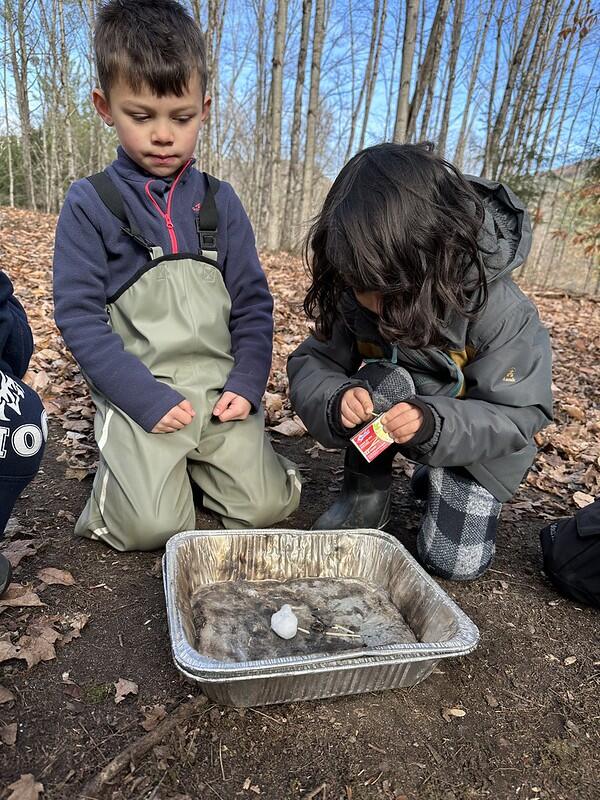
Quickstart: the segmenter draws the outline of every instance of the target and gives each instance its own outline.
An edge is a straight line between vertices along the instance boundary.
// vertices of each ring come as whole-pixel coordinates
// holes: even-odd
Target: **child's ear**
[[[112,127],[114,123],[111,112],[109,102],[103,90],[95,87],[92,92],[92,101],[96,111],[98,114],[107,125]]]
[[[211,103],[212,101],[210,95],[205,94],[203,103],[203,107],[201,115],[201,122],[204,123],[209,115]]]

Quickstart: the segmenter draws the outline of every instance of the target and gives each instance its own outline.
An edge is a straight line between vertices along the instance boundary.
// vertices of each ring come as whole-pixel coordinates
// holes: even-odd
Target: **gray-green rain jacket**
[[[448,347],[419,349],[396,346],[397,362],[412,374],[419,397],[433,409],[438,432],[430,442],[416,447],[404,446],[401,451],[413,460],[436,467],[464,467],[501,502],[511,498],[533,462],[536,451],[534,435],[552,420],[551,371],[551,350],[548,332],[540,321],[536,307],[515,284],[509,274],[523,263],[531,247],[531,227],[526,208],[507,186],[480,178],[468,177],[471,184],[484,203],[485,219],[479,237],[489,289],[487,306],[474,321],[455,315],[446,319]],[[345,293],[341,316],[329,341],[321,342],[311,335],[289,356],[288,371],[292,404],[310,432],[323,446],[344,447],[349,443],[333,431],[328,418],[329,401],[343,388],[361,383],[352,379],[364,359],[392,359],[393,344],[384,341],[378,331],[375,316],[361,307],[351,292]]]

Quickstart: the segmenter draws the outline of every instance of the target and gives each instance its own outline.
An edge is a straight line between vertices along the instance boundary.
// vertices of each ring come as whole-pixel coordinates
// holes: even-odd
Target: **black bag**
[[[544,570],[560,592],[575,600],[600,608],[600,497],[595,502],[578,511],[573,517],[557,521],[541,529],[540,536],[544,562]]]

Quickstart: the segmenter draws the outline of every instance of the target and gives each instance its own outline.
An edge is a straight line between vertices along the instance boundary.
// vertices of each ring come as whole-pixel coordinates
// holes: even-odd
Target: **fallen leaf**
[[[37,551],[39,545],[36,546],[33,541],[29,540],[20,539],[9,541],[2,550],[2,554],[6,556],[14,569],[15,569],[24,558],[34,555]]]
[[[0,741],[4,744],[8,746],[14,746],[16,742],[18,726],[16,722],[4,725],[0,725]]]
[[[284,420],[276,426],[269,429],[276,433],[278,433],[287,437],[299,437],[304,436],[308,431],[298,416],[294,416],[293,418]]]
[[[284,402],[282,397],[278,394],[269,392],[265,392],[264,397],[264,401],[266,409],[269,415],[275,414],[283,409]]]
[[[579,508],[583,508],[595,501],[595,499],[592,495],[579,491],[578,491],[573,494],[573,501]]]
[[[67,468],[65,472],[65,479],[74,479],[80,481],[80,482],[86,478],[90,472],[87,468]]]
[[[6,524],[4,534],[7,539],[12,538],[16,533],[21,531],[22,527],[19,522],[15,516],[11,516]]]
[[[141,723],[141,727],[148,732],[154,730],[162,719],[166,716],[166,708],[162,705],[156,705],[144,710],[145,720]]]
[[[39,395],[43,396],[50,385],[50,378],[46,371],[42,370],[41,371],[28,374],[28,383]]]
[[[466,715],[466,711],[460,708],[454,707],[444,707],[441,712],[443,718],[448,722],[450,722],[452,718],[461,718]]]
[[[0,663],[9,659],[16,658],[18,650],[10,641],[0,640]]]
[[[11,607],[28,607],[45,606],[37,594],[28,588],[16,583],[11,583],[0,599],[0,606]]]
[[[581,421],[585,421],[586,415],[584,411],[580,408],[576,406],[572,405],[563,405],[562,408],[571,418]]]
[[[8,796],[7,800],[38,800],[39,796],[44,790],[43,784],[35,781],[33,774],[22,774],[19,780],[6,787],[13,792]]]
[[[71,626],[71,630],[62,635],[60,642],[61,646],[68,644],[74,639],[80,637],[80,632],[87,623],[90,615],[83,612],[77,612],[70,617],[68,617],[63,621]]]
[[[10,702],[15,699],[13,693],[4,686],[0,685],[0,705],[5,703]]]
[[[74,585],[76,582],[71,573],[68,571],[52,567],[44,567],[38,571],[37,576],[38,578],[48,585],[63,585],[67,586]]]
[[[20,638],[17,644],[19,648],[16,658],[22,659],[26,661],[29,669],[41,661],[48,661],[56,658],[55,641],[60,638],[60,634],[53,627],[34,623],[28,626],[26,630],[26,634]]]
[[[115,697],[115,703],[120,703],[128,694],[138,694],[138,684],[127,679],[119,678],[118,682],[113,684],[116,690]]]

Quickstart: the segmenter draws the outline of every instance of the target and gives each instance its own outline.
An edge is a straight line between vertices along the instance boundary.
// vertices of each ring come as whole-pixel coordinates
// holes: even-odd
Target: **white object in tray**
[[[271,628],[279,637],[287,640],[296,637],[298,626],[298,622],[297,618],[289,604],[284,604],[279,611],[275,612],[271,617]]]

